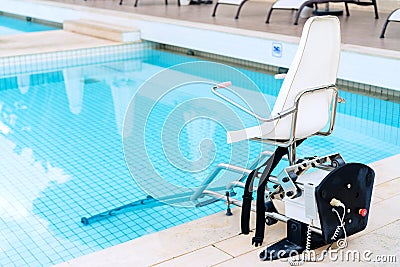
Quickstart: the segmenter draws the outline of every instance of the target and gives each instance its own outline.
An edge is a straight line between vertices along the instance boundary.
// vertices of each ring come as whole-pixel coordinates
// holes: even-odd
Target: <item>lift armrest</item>
[[[271,122],[278,119],[282,118],[294,112],[296,108],[295,106],[286,110],[283,111],[277,115],[272,117],[266,118],[263,117],[253,112],[247,108],[236,102],[235,101],[219,92],[218,93],[218,89],[225,89],[235,94],[237,93],[232,90],[232,89],[228,88],[233,84],[229,81],[221,83],[220,83],[212,87],[211,90],[214,94],[228,102],[241,110],[263,122]]]

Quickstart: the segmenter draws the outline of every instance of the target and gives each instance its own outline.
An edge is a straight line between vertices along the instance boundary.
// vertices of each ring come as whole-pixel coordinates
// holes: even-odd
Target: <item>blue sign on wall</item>
[[[282,43],[273,42],[272,45],[272,55],[275,57],[282,57]]]

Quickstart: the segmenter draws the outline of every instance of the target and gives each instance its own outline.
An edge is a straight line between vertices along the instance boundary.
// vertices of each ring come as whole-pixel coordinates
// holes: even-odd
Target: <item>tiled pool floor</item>
[[[255,248],[251,244],[252,235],[239,235],[240,229],[240,210],[235,208],[233,216],[228,217],[222,212],[172,228],[121,244],[116,246],[57,265],[61,267],[78,266],[230,266],[264,266],[271,263],[258,261],[259,248]],[[323,262],[323,266],[335,266],[339,263],[354,266],[397,266],[400,259],[399,245],[400,235],[400,216],[397,204],[400,200],[400,192],[395,189],[400,187],[400,171],[395,167],[400,159],[400,154],[371,164],[369,165],[376,171],[376,177],[369,222],[366,230],[350,237],[348,248],[344,251],[355,250],[363,251],[370,250],[374,256],[381,255],[395,255],[398,263],[356,262],[330,262],[328,258]],[[266,229],[264,245],[274,243],[285,236],[285,224],[279,223]],[[287,262],[274,261],[272,266],[288,266]]]

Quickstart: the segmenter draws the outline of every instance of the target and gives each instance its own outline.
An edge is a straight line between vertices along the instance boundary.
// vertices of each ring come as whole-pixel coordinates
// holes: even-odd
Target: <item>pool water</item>
[[[145,80],[168,66],[197,59],[157,50],[151,50],[139,59],[53,70],[42,73],[23,74],[10,77],[0,77],[0,193],[0,266],[49,266],[202,217],[223,210],[225,204],[218,202],[201,208],[185,208],[170,206],[155,207],[126,213],[85,226],[80,223],[80,217],[94,214],[147,197],[147,193],[141,190],[132,178],[124,160],[122,137],[124,117],[130,99]],[[346,99],[346,103],[339,106],[336,127],[333,135],[326,137],[312,137],[299,147],[300,154],[309,156],[340,152],[346,161],[370,163],[397,154],[400,149],[400,104],[346,92],[340,92],[340,96]],[[281,83],[269,75],[242,69],[245,74],[255,82],[271,101],[276,97]],[[226,142],[224,130],[220,127],[197,122],[205,131],[189,128],[182,132],[182,138],[204,134],[213,138],[216,144],[223,146]],[[209,169],[180,177],[167,161],[160,160],[157,172],[182,182],[192,179],[200,181],[208,174]],[[193,148],[201,139],[195,137],[189,142],[179,142],[181,151],[193,160],[199,155]],[[159,112],[152,113],[154,125],[159,125],[164,110],[171,109],[176,103],[166,102],[156,108]],[[147,148],[159,147],[160,139],[156,137],[146,139]],[[226,155],[217,155],[215,162],[223,161]],[[212,77],[219,73],[208,73]]]
[[[4,16],[0,16],[0,36],[18,34],[27,32],[31,32],[44,31],[59,29],[58,28],[38,23],[21,19],[10,17]]]

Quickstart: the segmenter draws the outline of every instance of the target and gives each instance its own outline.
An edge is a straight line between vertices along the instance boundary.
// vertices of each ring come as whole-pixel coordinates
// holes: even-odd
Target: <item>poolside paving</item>
[[[108,40],[70,32],[62,30],[53,30],[51,31],[36,32],[5,36],[0,36],[0,57],[5,57],[21,55],[44,53],[89,48],[122,44],[118,42]]]

